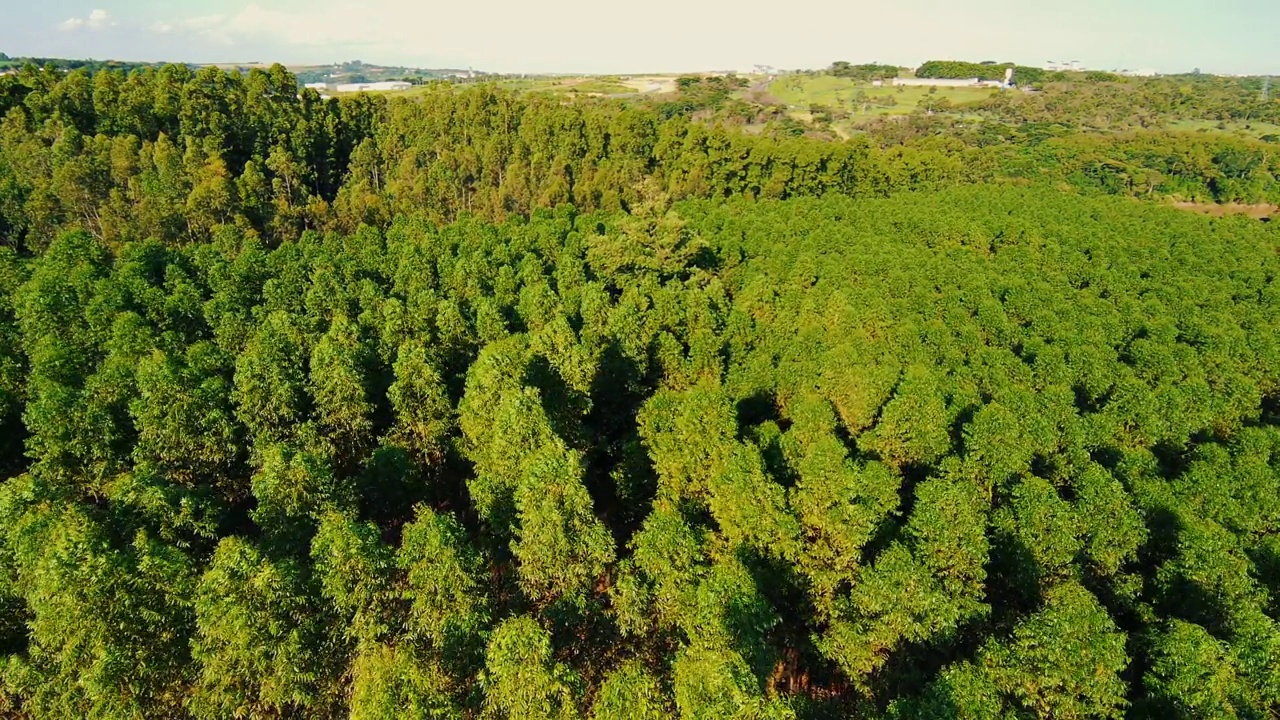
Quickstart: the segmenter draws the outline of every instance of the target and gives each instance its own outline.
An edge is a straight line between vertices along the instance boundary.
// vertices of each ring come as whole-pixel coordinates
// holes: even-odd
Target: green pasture
[[[773,97],[797,110],[808,110],[811,105],[819,105],[844,110],[856,115],[908,114],[916,110],[922,100],[930,96],[947,100],[956,105],[988,98],[995,91],[987,88],[876,87],[868,83],[827,75],[795,75],[776,79],[768,90]],[[893,98],[894,105],[883,104],[884,98]]]
[[[545,77],[497,81],[499,87],[520,92],[547,92],[569,94],[601,94],[605,95],[635,92],[633,88],[625,84],[616,77],[601,77],[582,76],[578,77]]]

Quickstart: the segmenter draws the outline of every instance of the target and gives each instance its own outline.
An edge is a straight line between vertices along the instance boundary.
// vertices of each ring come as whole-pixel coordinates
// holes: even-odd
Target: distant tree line
[[[628,210],[661,195],[672,199],[741,196],[763,199],[835,194],[875,198],[903,191],[1006,179],[1067,182],[1087,191],[1216,201],[1273,202],[1280,194],[1280,159],[1268,143],[1218,136],[1156,132],[1116,136],[1040,137],[1024,131],[1002,136],[998,124],[978,129],[989,135],[963,139],[930,133],[880,147],[867,136],[836,143],[801,137],[749,134],[673,112],[667,118],[644,105],[519,95],[482,85],[459,90],[442,84],[411,100],[362,95],[324,100],[312,90],[298,91],[294,77],[280,67],[241,73],[168,66],[131,73],[28,69],[0,79],[0,234],[11,245],[40,251],[68,226],[84,227],[112,247],[155,236],[205,240],[219,224],[234,223],[275,242],[296,238],[304,229],[352,231],[362,223],[381,228],[403,212],[424,213],[441,223],[469,214],[497,220],[569,202],[583,210]],[[733,86],[700,79],[685,90],[722,95]]]
[[[917,78],[940,78],[961,79],[976,78],[982,80],[1003,80],[1008,69],[1012,67],[1017,82],[1021,84],[1030,84],[1042,81],[1047,73],[1041,68],[1016,65],[1012,63],[979,63],[959,61],[927,61],[914,71]]]
[[[876,64],[851,64],[846,61],[836,61],[828,69],[829,73],[837,77],[843,77],[861,81],[868,81],[895,78],[899,75],[900,70],[897,66]]]
[[[103,71],[120,71],[128,73],[148,69],[158,69],[169,63],[126,62],[128,61],[54,58],[24,57],[12,57],[0,52],[0,67],[11,69],[18,69],[28,65],[38,68],[49,68],[60,71],[83,70],[92,73]]]
[[[661,119],[677,117],[691,118],[700,113],[716,114],[726,109],[732,102],[733,92],[747,86],[748,82],[746,78],[734,75],[687,75],[677,78],[675,97],[661,101],[654,108]]]

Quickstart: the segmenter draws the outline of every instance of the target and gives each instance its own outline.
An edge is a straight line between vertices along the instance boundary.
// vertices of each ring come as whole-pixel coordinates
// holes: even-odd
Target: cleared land
[[[1205,215],[1216,217],[1221,217],[1229,215],[1241,215],[1260,220],[1267,220],[1280,215],[1280,206],[1268,204],[1242,204],[1234,203],[1224,204],[1180,202],[1173,205],[1177,208]]]
[[[958,88],[940,87],[932,92],[930,87],[876,87],[869,83],[828,75],[795,75],[778,78],[769,87],[769,93],[795,111],[806,112],[814,105],[843,110],[851,114],[868,116],[909,114],[917,109],[924,98],[946,99],[954,105],[989,98],[993,91],[988,88]]]
[[[524,92],[549,92],[570,94],[609,95],[659,94],[674,92],[676,88],[677,75],[646,75],[644,76],[587,76],[536,78],[500,81],[498,86]]]
[[[658,94],[674,92],[677,86],[677,76],[669,75],[655,75],[651,76],[634,76],[625,80],[624,84],[641,94]]]
[[[501,79],[490,81],[501,88],[522,93],[544,92],[568,95],[611,96],[661,94],[675,92],[677,76],[653,76],[537,76]],[[402,91],[387,93],[391,95],[409,96],[425,92],[427,86],[418,86]]]

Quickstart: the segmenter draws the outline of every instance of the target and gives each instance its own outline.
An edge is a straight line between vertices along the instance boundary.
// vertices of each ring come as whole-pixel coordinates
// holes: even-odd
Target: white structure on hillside
[[[341,93],[368,92],[381,92],[406,90],[412,87],[412,83],[401,81],[384,81],[378,82],[338,84],[334,90]]]
[[[304,88],[315,90],[319,92],[323,92],[328,90],[330,86],[328,83],[319,82],[317,83],[309,83],[305,84]]]
[[[1085,69],[1079,60],[1064,61],[1060,62],[1051,60],[1047,62],[1047,69],[1051,71],[1081,71]]]
[[[1143,69],[1131,70],[1127,69],[1118,71],[1118,74],[1125,76],[1136,77],[1156,77],[1159,73],[1153,69]]]

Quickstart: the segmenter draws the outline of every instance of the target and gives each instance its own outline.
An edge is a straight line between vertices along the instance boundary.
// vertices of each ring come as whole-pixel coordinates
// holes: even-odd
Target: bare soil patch
[[[1276,216],[1280,216],[1280,206],[1269,204],[1244,204],[1234,203],[1226,204],[1179,202],[1173,204],[1177,208],[1214,217],[1222,217],[1228,215],[1243,215],[1260,220],[1268,220]]]
[[[642,94],[662,94],[674,92],[676,88],[676,78],[668,76],[638,76],[622,82]]]

